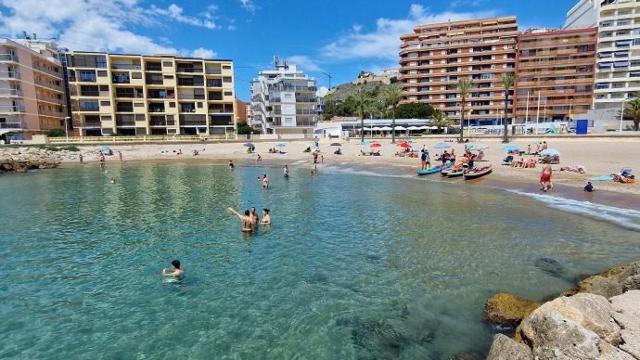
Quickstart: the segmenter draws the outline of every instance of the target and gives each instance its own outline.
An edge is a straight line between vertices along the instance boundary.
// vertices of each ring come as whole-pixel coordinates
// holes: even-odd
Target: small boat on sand
[[[452,170],[448,172],[447,176],[450,178],[458,177],[463,176],[464,172],[464,168],[460,168],[456,169],[452,169]]]
[[[417,170],[417,174],[420,176],[429,175],[437,173],[441,171],[442,170],[442,166],[438,165],[439,166],[435,166],[428,169],[421,169]]]
[[[490,165],[485,165],[487,166],[476,167],[464,173],[464,176],[463,174],[465,180],[470,180],[482,177],[483,176],[490,174],[492,171],[492,166]]]

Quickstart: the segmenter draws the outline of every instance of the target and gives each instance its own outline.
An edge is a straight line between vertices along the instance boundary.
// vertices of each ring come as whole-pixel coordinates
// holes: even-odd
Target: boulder
[[[486,301],[484,308],[484,319],[492,324],[512,326],[513,327],[517,326],[522,320],[534,310],[540,306],[537,302],[519,297],[508,293],[498,293]]]
[[[614,311],[613,316],[616,322],[620,325],[621,329],[622,344],[618,346],[623,350],[640,360],[640,290],[633,290],[611,298],[610,300]]]
[[[488,355],[486,359],[489,360],[534,360],[531,349],[525,345],[517,342],[502,334],[497,334],[495,337]]]
[[[618,266],[601,273],[589,277],[579,282],[576,287],[564,292],[562,296],[571,296],[580,293],[590,293],[600,295],[609,298],[619,295],[628,290],[640,289],[640,262],[634,262],[634,263]]]
[[[572,297],[561,297],[545,304],[534,311],[522,323],[520,329],[520,335],[525,343],[530,344],[535,357],[541,359],[601,359],[603,355],[613,359],[625,359],[625,353],[610,344],[619,344],[621,339],[620,328],[612,319],[613,307],[604,297],[592,294],[578,294]]]

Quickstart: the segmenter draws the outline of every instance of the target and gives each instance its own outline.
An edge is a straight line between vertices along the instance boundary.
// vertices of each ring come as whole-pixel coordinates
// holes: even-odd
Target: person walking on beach
[[[162,276],[167,277],[173,277],[177,280],[181,280],[184,276],[184,270],[182,269],[180,261],[176,259],[171,262],[172,268],[171,272],[165,268],[163,268],[162,272]]]
[[[257,154],[256,162],[258,163],[262,161],[262,158],[260,154]]]
[[[241,232],[245,233],[249,233],[253,232],[253,220],[251,216],[251,214],[249,210],[245,210],[244,215],[241,214],[236,211],[230,207],[229,206],[228,211],[229,211],[240,219],[242,223],[242,228]]]
[[[545,163],[542,168],[542,173],[541,171],[540,179],[541,191],[547,192],[547,191],[552,189],[553,185],[551,181],[552,175],[552,169],[550,164],[549,163]]]
[[[289,170],[288,165],[284,165],[283,170],[284,177],[287,178],[289,177]]]
[[[235,165],[234,164],[232,160],[229,160],[228,166],[230,170],[234,170]]]

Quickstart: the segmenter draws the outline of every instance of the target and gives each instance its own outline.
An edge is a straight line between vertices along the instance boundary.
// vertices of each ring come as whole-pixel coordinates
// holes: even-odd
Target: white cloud
[[[328,88],[324,86],[320,86],[316,92],[316,96],[321,97],[325,97],[327,94],[329,90]]]
[[[321,70],[320,66],[316,63],[316,61],[307,56],[303,55],[295,55],[287,58],[288,64],[295,65],[299,68],[306,71],[311,71],[313,72]]]
[[[218,27],[213,20],[212,10],[216,10],[210,6],[211,10],[207,9],[205,13],[205,19],[200,19],[195,17],[184,15],[184,9],[177,5],[172,3],[167,9],[159,8],[154,5],[151,6],[150,12],[154,14],[166,16],[178,22],[198,27],[203,27],[209,29],[215,29]]]
[[[345,33],[336,40],[324,46],[321,53],[328,58],[339,60],[362,59],[381,59],[388,60],[397,58],[400,44],[400,35],[412,32],[415,26],[423,24],[462,20],[471,18],[495,16],[493,11],[477,12],[457,12],[449,11],[441,13],[430,13],[420,4],[411,4],[408,18],[397,19],[381,18],[376,20],[375,30],[365,33],[360,25],[354,25],[351,30]]]
[[[217,55],[213,50],[200,47],[201,48],[194,49],[190,54],[190,56],[197,58],[211,59],[216,57]]]
[[[241,6],[246,10],[252,13],[255,13],[256,9],[256,7],[252,0],[240,0]]]
[[[159,40],[135,32],[135,27],[157,25],[167,18],[191,25],[212,28],[216,26],[212,19],[199,19],[184,15],[182,8],[174,4],[165,9],[154,7],[148,8],[139,4],[138,0],[114,0],[110,1],[96,0],[71,1],[65,0],[0,0],[0,5],[7,9],[0,14],[0,33],[7,36],[17,36],[24,30],[30,33],[37,33],[40,38],[57,38],[59,44],[72,50],[127,52],[147,54],[175,54],[180,52],[167,41]]]

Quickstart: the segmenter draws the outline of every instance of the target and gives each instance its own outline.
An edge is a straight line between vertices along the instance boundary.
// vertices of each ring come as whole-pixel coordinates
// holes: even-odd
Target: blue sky
[[[101,50],[140,53],[178,53],[189,56],[226,58],[234,60],[236,68],[236,91],[239,98],[246,100],[249,96],[249,82],[259,69],[270,66],[272,56],[276,54],[288,59],[319,80],[319,86],[328,86],[328,79],[322,72],[332,74],[332,85],[352,80],[361,69],[372,70],[397,65],[398,34],[410,31],[414,24],[499,15],[517,15],[521,29],[532,27],[561,27],[566,11],[576,2],[572,0],[432,0],[428,1],[318,0],[221,0],[215,1],[179,0],[159,1],[125,0],[0,0],[0,34],[13,37],[24,30],[37,33],[41,37],[55,37],[64,46],[74,50]]]

